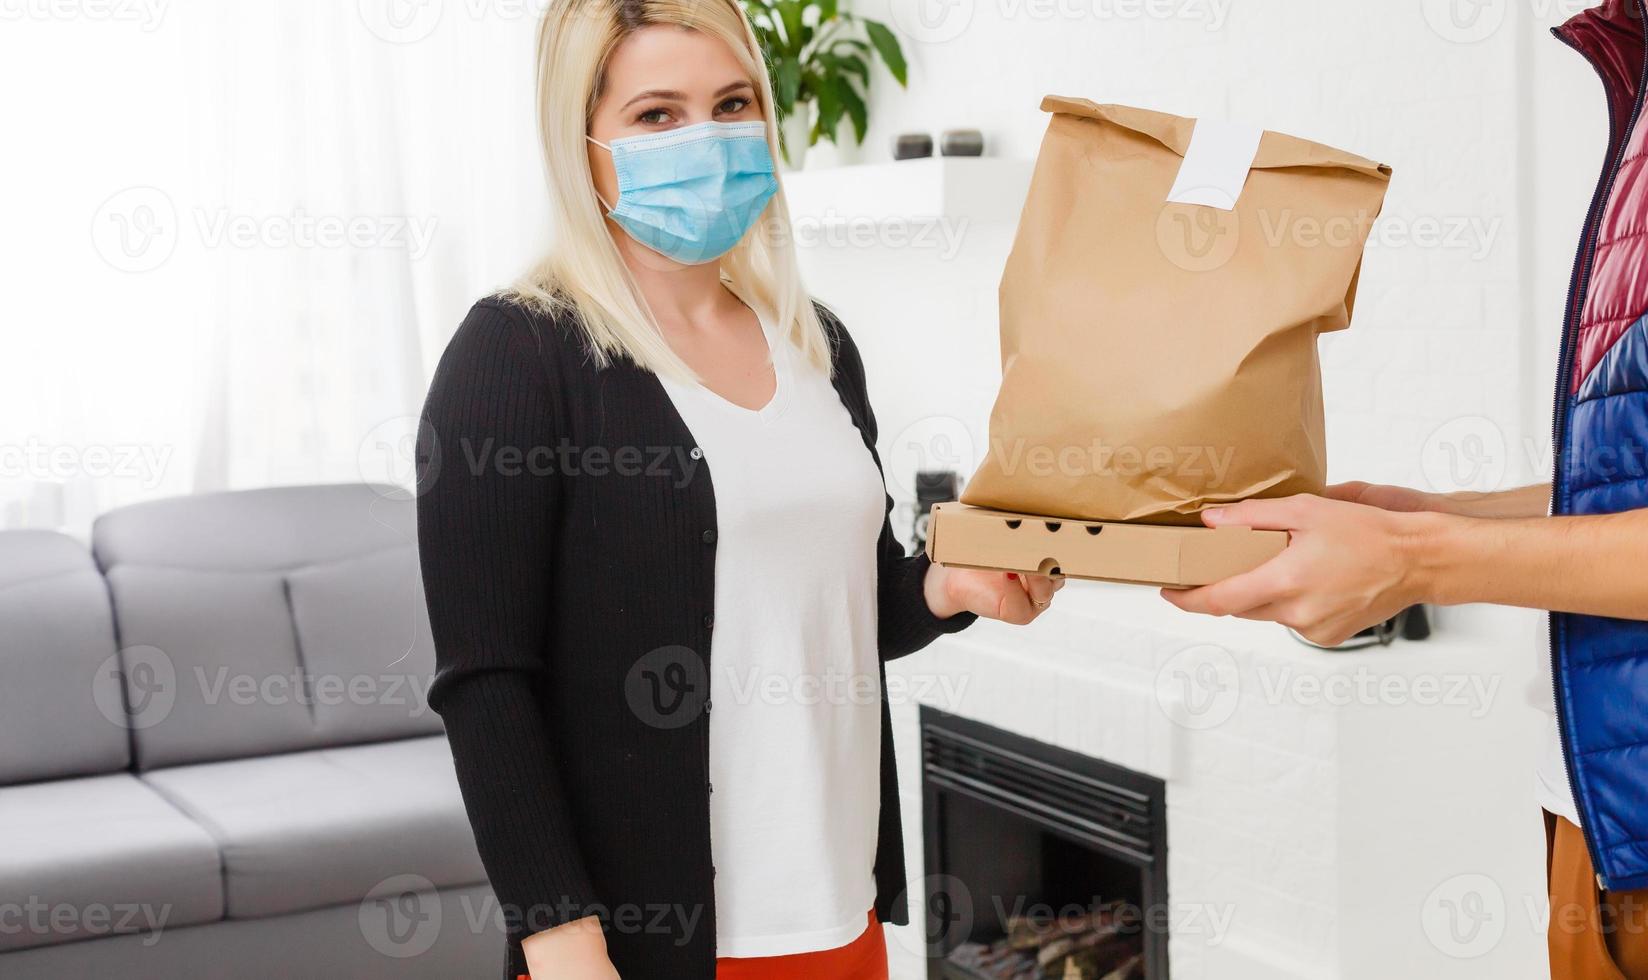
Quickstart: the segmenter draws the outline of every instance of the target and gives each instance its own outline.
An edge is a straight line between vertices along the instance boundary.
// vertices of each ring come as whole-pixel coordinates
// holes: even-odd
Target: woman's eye
[[[659,108],[655,108],[643,112],[637,117],[637,121],[644,124],[655,125],[666,123],[670,121],[669,113],[665,109]]]
[[[752,104],[750,99],[742,97],[729,97],[720,104],[716,110],[718,114],[733,115],[741,112]]]

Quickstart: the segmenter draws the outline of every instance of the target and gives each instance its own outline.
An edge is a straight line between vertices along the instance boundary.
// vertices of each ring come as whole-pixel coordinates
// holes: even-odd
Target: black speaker
[[[916,511],[914,519],[914,542],[917,550],[925,550],[931,509],[934,504],[956,500],[959,492],[959,476],[953,471],[918,471],[916,475]]]

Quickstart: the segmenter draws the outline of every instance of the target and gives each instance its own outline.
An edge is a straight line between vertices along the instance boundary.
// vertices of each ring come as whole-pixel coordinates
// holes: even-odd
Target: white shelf
[[[943,220],[974,223],[1016,223],[1025,198],[1033,165],[1030,161],[984,157],[934,157],[920,159],[813,169],[782,175],[793,222],[832,225]]]

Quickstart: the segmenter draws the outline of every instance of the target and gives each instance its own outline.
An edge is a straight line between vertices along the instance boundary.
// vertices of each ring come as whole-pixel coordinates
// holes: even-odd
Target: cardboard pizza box
[[[1253,569],[1281,552],[1288,543],[1288,532],[1233,527],[1213,528],[1084,521],[1020,514],[948,502],[936,504],[931,511],[926,550],[931,561],[945,565],[1169,587],[1190,587],[1208,584]]]

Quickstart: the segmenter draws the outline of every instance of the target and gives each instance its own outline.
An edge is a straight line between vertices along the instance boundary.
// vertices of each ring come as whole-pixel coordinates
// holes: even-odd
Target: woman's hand
[[[947,618],[962,612],[972,612],[982,617],[1019,625],[1027,625],[1049,607],[1054,593],[1064,586],[1065,579],[1035,574],[1025,575],[948,567],[935,564],[930,567],[924,585],[928,607],[938,618]]]
[[[619,980],[619,975],[607,955],[603,928],[598,918],[589,916],[534,934],[523,941],[522,945],[531,977],[559,980]]]

